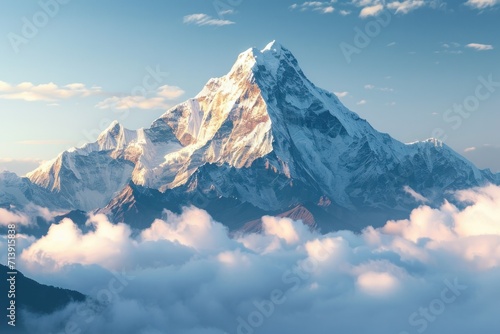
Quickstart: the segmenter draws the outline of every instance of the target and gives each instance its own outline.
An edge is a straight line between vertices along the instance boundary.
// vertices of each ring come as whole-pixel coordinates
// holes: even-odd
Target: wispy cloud
[[[292,10],[307,11],[316,11],[324,13],[329,13],[335,10],[342,15],[349,15],[354,7],[358,9],[360,18],[366,18],[378,16],[385,11],[396,14],[404,15],[421,8],[426,8],[438,10],[447,8],[447,2],[440,0],[352,0],[344,2],[333,1],[309,1],[301,3],[296,3],[288,7]],[[469,0],[464,4],[476,9],[483,9],[500,4],[500,0]],[[332,7],[335,3],[335,9]],[[336,7],[341,6],[341,8]]]
[[[376,16],[381,13],[384,9],[384,6],[381,4],[377,4],[375,5],[363,7],[359,15],[361,18],[365,18],[369,17]]]
[[[330,13],[334,12],[334,8],[331,6],[329,6],[325,8],[321,11],[326,14],[326,13]]]
[[[474,147],[468,147],[470,148],[466,148],[464,151],[465,153],[474,151],[478,148]]]
[[[394,90],[393,88],[385,87],[378,87],[374,85],[370,84],[368,84],[364,86],[365,89],[370,90],[376,90],[384,92],[394,92]]]
[[[231,9],[226,9],[228,10],[223,10],[219,12],[219,15],[223,16],[224,15],[230,15],[235,13],[235,10]]]
[[[405,14],[422,7],[429,3],[429,1],[417,0],[407,0],[403,1],[397,1],[389,3],[387,6],[390,9],[395,10],[396,13]]]
[[[54,145],[67,144],[71,142],[64,140],[22,140],[24,141],[20,141],[16,142],[16,144],[25,145]]]
[[[448,42],[444,43],[440,44],[441,49],[434,51],[434,53],[439,54],[453,54],[457,55],[459,54],[463,54],[463,47],[460,43],[454,42]]]
[[[74,83],[63,86],[59,86],[53,83],[49,83],[36,85],[30,82],[25,82],[15,85],[0,80],[0,99],[17,100],[22,100],[31,102],[36,101],[54,102],[75,97],[85,97],[102,93],[101,87],[94,86],[89,88],[84,84],[80,83]]]
[[[477,51],[487,51],[495,49],[492,45],[486,44],[474,43],[470,43],[466,45],[462,45],[458,43],[454,42],[448,42],[446,43],[441,43],[441,49],[439,50],[434,51],[434,53],[439,54],[454,54],[456,55],[463,54],[465,49],[473,49]]]
[[[192,24],[200,26],[223,26],[235,24],[235,22],[229,20],[223,19],[217,19],[210,16],[206,14],[200,13],[196,13],[198,14],[193,14],[184,16],[183,21],[186,24]],[[229,14],[233,12],[227,12],[226,10],[226,14]]]
[[[341,91],[343,92],[334,92],[335,95],[340,98],[346,97],[349,93],[350,92],[345,91]]]
[[[468,0],[466,3],[466,5],[476,9],[484,9],[486,8],[495,6],[500,4],[500,0]]]
[[[491,45],[485,44],[473,43],[469,43],[471,44],[467,44],[466,47],[474,49],[478,51],[485,51],[492,50],[495,48]]]
[[[319,12],[323,14],[334,13],[335,9],[332,5],[332,4],[337,1],[333,0],[334,1],[312,1],[304,2],[301,4],[293,4],[289,7],[291,10],[310,11],[314,11]],[[345,15],[345,12],[340,14]]]
[[[446,4],[439,0],[405,0],[401,1],[367,0],[352,0],[351,4],[361,9],[359,15],[362,18],[366,18],[380,15],[384,10],[389,10],[397,14],[407,14],[417,9],[425,7],[429,8],[438,9],[446,6]]]
[[[426,203],[430,201],[425,197],[414,190],[410,187],[409,186],[405,186],[403,190],[417,201],[422,203]]]
[[[359,101],[355,104],[360,105],[364,105],[368,102],[367,101],[363,99]]]
[[[118,110],[135,109],[151,110],[156,109],[167,109],[171,106],[169,101],[177,99],[185,93],[180,87],[164,85],[160,87],[150,96],[144,96],[140,95],[134,96],[126,95],[128,96],[114,96],[106,99],[98,103],[96,107],[100,109],[114,109]]]

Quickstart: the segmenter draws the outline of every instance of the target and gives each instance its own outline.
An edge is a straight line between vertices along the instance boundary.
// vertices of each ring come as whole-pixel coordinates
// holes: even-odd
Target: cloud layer
[[[73,305],[57,313],[41,317],[30,315],[27,326],[34,333],[56,332],[71,321],[84,332],[161,333],[166,330],[177,333],[325,333],[452,333],[489,332],[497,329],[500,269],[500,187],[489,186],[455,193],[457,205],[446,202],[436,208],[424,205],[413,211],[408,219],[388,222],[382,229],[368,227],[360,234],[344,231],[320,235],[300,223],[286,218],[263,217],[263,233],[230,237],[226,228],[212,219],[205,211],[189,207],[180,215],[169,213],[165,220],[156,220],[150,228],[134,235],[126,225],[110,223],[104,216],[91,217],[89,223],[94,229],[84,234],[70,219],[52,226],[46,236],[37,240],[27,238],[20,257],[24,271],[44,282],[76,289],[93,296],[101,304]],[[79,306],[89,312],[77,312]]]

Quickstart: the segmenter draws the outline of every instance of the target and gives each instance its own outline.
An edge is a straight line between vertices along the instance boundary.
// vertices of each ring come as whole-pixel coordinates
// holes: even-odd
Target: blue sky
[[[500,171],[500,56],[500,1],[496,0],[385,0],[346,0],[309,2],[248,0],[192,0],[174,1],[146,0],[141,1],[44,0],[40,1],[5,1],[0,4],[0,167],[23,174],[43,160],[51,159],[67,148],[92,140],[115,118],[129,128],[146,127],[169,107],[197,94],[209,78],[225,75],[239,53],[251,47],[263,48],[269,41],[276,39],[293,52],[307,76],[318,86],[337,93],[346,105],[377,128],[404,142],[440,137],[450,146],[480,166]]]

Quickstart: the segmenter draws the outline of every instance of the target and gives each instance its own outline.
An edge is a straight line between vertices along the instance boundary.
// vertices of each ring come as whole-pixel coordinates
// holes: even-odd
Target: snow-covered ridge
[[[210,79],[198,95],[168,110],[147,129],[129,130],[114,121],[98,138],[96,142],[64,152],[60,156],[29,174],[30,180],[39,186],[68,197],[75,208],[87,210],[103,207],[131,182],[137,185],[166,192],[187,187],[188,191],[215,192],[222,198],[234,198],[266,210],[278,210],[307,201],[317,202],[324,198],[339,206],[352,209],[362,206],[404,206],[411,200],[403,190],[406,185],[420,193],[430,193],[436,190],[477,185],[499,179],[490,173],[479,170],[468,161],[446,146],[433,139],[422,142],[405,144],[377,131],[367,122],[345,107],[334,94],[317,87],[307,79],[292,53],[274,40],[261,50],[251,48],[240,54],[228,74],[222,77]],[[277,178],[283,183],[275,184]]]

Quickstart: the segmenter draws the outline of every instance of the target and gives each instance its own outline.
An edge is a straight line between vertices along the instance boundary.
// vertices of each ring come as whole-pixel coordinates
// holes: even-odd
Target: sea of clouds
[[[497,333],[500,329],[500,187],[491,185],[454,193],[460,208],[446,201],[437,209],[424,205],[414,210],[408,219],[388,222],[381,228],[366,227],[360,235],[345,230],[322,235],[299,222],[285,218],[263,217],[262,233],[230,236],[226,227],[215,221],[204,211],[193,207],[187,208],[179,215],[168,213],[167,219],[154,221],[149,228],[134,234],[128,225],[111,223],[104,215],[91,216],[87,224],[92,228],[85,234],[70,218],[52,225],[46,235],[40,238],[18,235],[18,270],[42,283],[77,290],[91,297],[84,303],[74,303],[50,315],[36,315],[25,312],[20,316],[28,333],[95,333],[146,334],[161,333],[190,334],[255,333],[326,334],[381,333],[385,334],[434,333]],[[0,225],[16,220],[29,225],[30,220],[0,208]],[[0,247],[6,249],[6,238],[1,236]],[[3,251],[1,262],[6,263]]]

